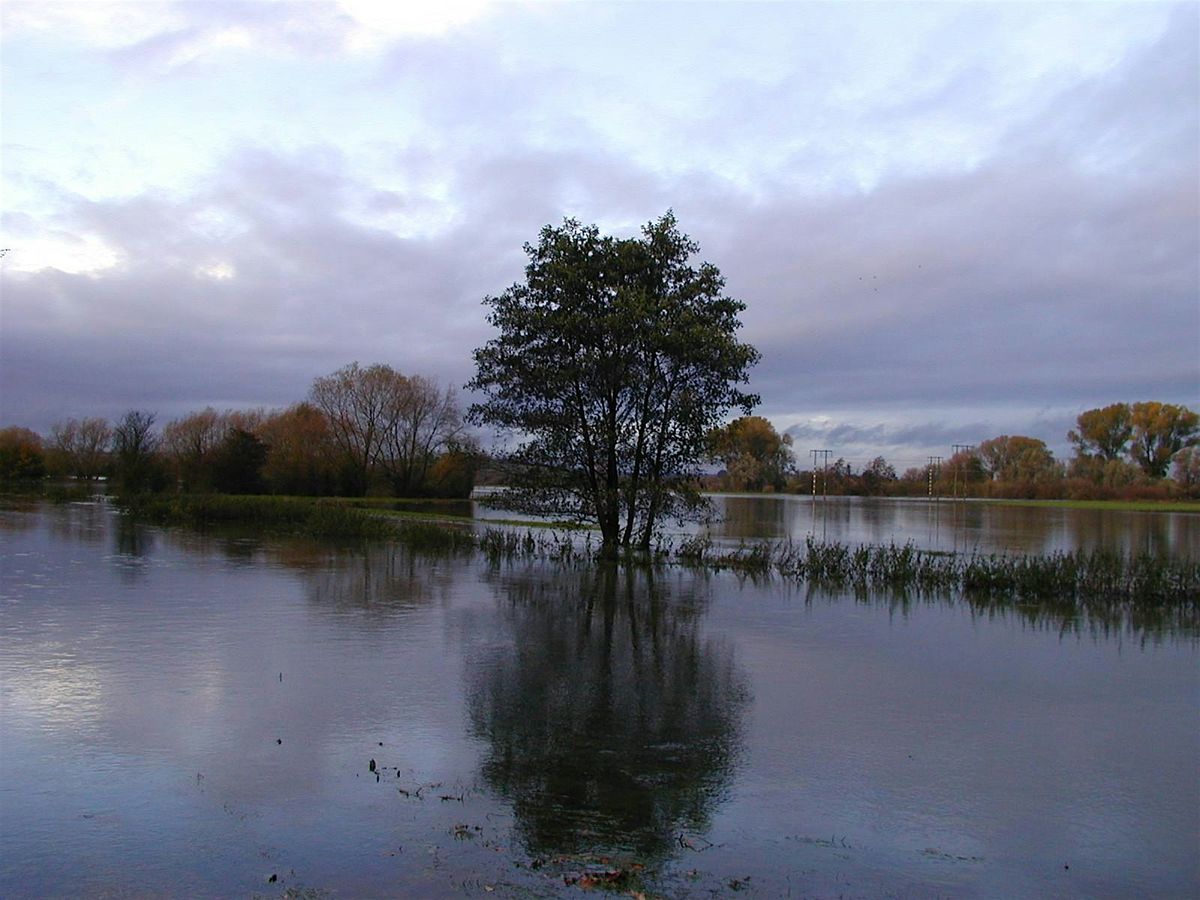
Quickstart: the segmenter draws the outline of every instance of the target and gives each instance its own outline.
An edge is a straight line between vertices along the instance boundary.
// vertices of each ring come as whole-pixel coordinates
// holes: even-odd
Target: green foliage
[[[511,455],[513,488],[504,504],[528,512],[569,517],[598,523],[605,552],[611,556],[619,545],[649,547],[660,518],[693,510],[699,499],[687,486],[708,447],[708,434],[735,406],[747,412],[758,399],[738,389],[759,355],[735,338],[744,304],[723,294],[724,282],[715,266],[689,264],[698,246],[678,230],[672,213],[646,225],[641,238],[618,240],[573,220],[542,230],[538,244],[524,247],[529,258],[524,281],[483,302],[490,307],[489,322],[500,334],[475,352],[476,376],[469,387],[487,398],[471,408],[471,420],[518,435],[522,442]]]

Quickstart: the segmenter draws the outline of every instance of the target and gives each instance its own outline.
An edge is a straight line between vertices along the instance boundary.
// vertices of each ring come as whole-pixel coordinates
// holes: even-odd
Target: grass
[[[1091,509],[1100,510],[1200,513],[1200,501],[1111,500],[1072,500],[994,499],[989,498],[971,501],[991,504],[1087,510]]]
[[[1145,606],[1180,603],[1194,606],[1200,604],[1200,562],[1141,555],[1129,556],[1104,550],[1080,551],[1034,556],[963,554],[919,550],[912,545],[851,546],[834,542],[750,542],[731,548],[718,548],[705,538],[691,538],[677,548],[674,555],[686,565],[729,570],[760,576],[776,574],[789,579],[821,584],[879,591],[960,592],[967,596],[1007,597],[1019,602],[1072,601],[1084,605],[1130,602]]]

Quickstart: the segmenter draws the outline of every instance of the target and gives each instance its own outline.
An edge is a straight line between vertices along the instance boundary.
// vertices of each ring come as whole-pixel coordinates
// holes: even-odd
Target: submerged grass
[[[1200,612],[1200,561],[1089,550],[1030,556],[967,554],[919,550],[913,545],[852,545],[814,540],[744,542],[735,546],[719,545],[704,537],[692,537],[624,561],[640,565],[671,563],[711,570],[728,570],[755,577],[779,577],[820,586],[867,591],[938,593],[1025,603],[1071,604],[1080,609],[1124,603],[1147,609],[1181,605]],[[377,505],[326,499],[263,496],[175,495],[147,497],[121,503],[132,514],[148,520],[202,527],[233,524],[319,537],[393,539],[413,550],[431,554],[479,553],[490,562],[541,559],[570,565],[600,561],[600,549],[589,531],[557,530],[529,525],[479,528],[474,524],[382,509]]]
[[[1032,556],[965,554],[919,550],[911,544],[878,546],[818,542],[811,538],[801,543],[789,541],[744,543],[733,548],[718,547],[706,538],[691,538],[674,552],[680,561],[689,565],[728,569],[753,575],[777,574],[787,578],[829,585],[887,591],[960,592],[972,596],[1005,596],[1018,601],[1073,601],[1084,604],[1130,601],[1143,605],[1200,604],[1200,562],[1143,555],[1129,556],[1105,550],[1087,550]]]

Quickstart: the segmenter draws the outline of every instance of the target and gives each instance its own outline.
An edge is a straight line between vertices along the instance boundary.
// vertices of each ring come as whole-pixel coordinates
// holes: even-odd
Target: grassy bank
[[[1032,500],[1010,499],[982,499],[974,502],[1002,505],[1089,510],[1107,510],[1124,511],[1200,513],[1200,501],[1113,500]]]
[[[728,570],[752,576],[769,576],[827,586],[876,591],[911,591],[1002,598],[1020,602],[1071,602],[1083,607],[1127,602],[1143,606],[1200,605],[1200,562],[1142,555],[1133,556],[1101,550],[1026,556],[963,554],[919,550],[913,546],[851,546],[834,542],[757,541],[733,546],[715,544],[705,537],[663,544],[653,554],[628,560],[639,565],[675,564],[710,570]],[[477,527],[468,521],[428,512],[405,512],[378,502],[260,496],[180,495],[142,498],[123,504],[131,515],[148,521],[204,527],[237,524],[276,532],[321,537],[398,540],[414,550],[427,552],[480,553],[493,563],[523,559],[541,559],[573,563],[598,562],[599,548],[591,534],[532,527]]]

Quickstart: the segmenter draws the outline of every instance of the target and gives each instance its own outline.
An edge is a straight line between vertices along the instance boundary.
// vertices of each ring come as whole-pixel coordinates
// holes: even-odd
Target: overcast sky
[[[568,215],[624,236],[670,208],[747,308],[742,336],[763,353],[750,386],[762,395],[761,413],[794,435],[801,463],[816,446],[858,462],[881,452],[902,467],[1002,433],[1032,434],[1064,453],[1065,433],[1079,411],[1119,400],[1154,399],[1200,406],[1200,6],[1163,4],[735,3],[444,3],[424,12],[397,11],[395,2],[5,3],[2,10],[3,278],[0,300],[0,422],[45,430],[62,418],[152,409],[162,422],[202,407],[280,407],[304,398],[312,379],[357,359],[462,385],[473,373],[471,351],[490,337],[481,302],[523,276],[523,243]]]

